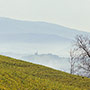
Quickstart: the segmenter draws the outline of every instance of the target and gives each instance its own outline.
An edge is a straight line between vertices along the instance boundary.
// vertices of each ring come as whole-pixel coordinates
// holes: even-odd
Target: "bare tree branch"
[[[70,56],[71,58],[70,59],[71,63],[70,61],[71,69],[71,70],[74,69],[73,72],[73,73],[77,73],[74,71],[80,72],[78,71],[83,72],[89,75],[88,77],[90,77],[90,39],[86,36],[81,35],[77,35],[75,39],[74,45],[72,51],[70,51]]]

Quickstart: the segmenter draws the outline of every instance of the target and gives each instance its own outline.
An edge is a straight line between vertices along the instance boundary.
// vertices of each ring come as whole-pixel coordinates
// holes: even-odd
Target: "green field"
[[[71,75],[67,73],[60,71],[49,68],[44,66],[38,65],[23,61],[14,59],[9,57],[3,56],[0,55],[0,90],[90,90],[90,79],[85,77],[75,76],[77,75]]]

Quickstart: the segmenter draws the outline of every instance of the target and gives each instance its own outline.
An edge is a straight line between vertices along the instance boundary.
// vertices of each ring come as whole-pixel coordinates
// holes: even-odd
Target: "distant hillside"
[[[90,35],[90,33],[84,32],[77,30],[69,28],[59,25],[46,22],[34,21],[25,21],[12,19],[8,18],[0,17],[0,48],[1,52],[23,53],[24,55],[24,53],[31,54],[38,50],[41,53],[52,53],[62,57],[63,55],[63,57],[70,56],[68,55],[71,47],[71,44],[74,38],[77,34],[83,34],[88,35],[86,34]]]
[[[56,70],[43,66],[30,63],[19,60],[14,59],[9,57],[1,56],[0,57],[0,90],[90,90],[90,79],[85,77],[83,77],[72,75]]]
[[[39,22],[27,21],[13,20],[15,19],[3,18],[1,16],[0,21],[0,41],[3,42],[14,42],[12,41],[17,42],[24,42],[35,43],[46,42],[44,43],[48,42],[47,43],[51,42],[55,43],[56,42],[61,42],[62,44],[62,41],[65,42],[67,41],[68,42],[72,40],[76,34],[88,34],[85,32],[83,32],[76,30],[68,28],[58,25],[50,23],[44,22]]]

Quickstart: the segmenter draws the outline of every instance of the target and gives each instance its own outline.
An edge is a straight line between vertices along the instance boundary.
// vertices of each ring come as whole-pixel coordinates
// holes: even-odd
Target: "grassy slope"
[[[9,57],[1,56],[0,57],[0,90],[90,90],[90,79],[86,78],[87,77],[82,77],[68,74],[60,71],[56,70],[43,66],[30,63],[14,59]]]

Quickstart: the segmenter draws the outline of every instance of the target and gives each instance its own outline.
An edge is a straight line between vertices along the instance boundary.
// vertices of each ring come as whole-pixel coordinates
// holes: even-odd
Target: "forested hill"
[[[4,56],[0,56],[0,90],[90,90],[90,79],[85,77],[83,77],[72,75],[56,70],[43,66],[34,64],[27,62],[19,60],[14,59],[9,57]]]

